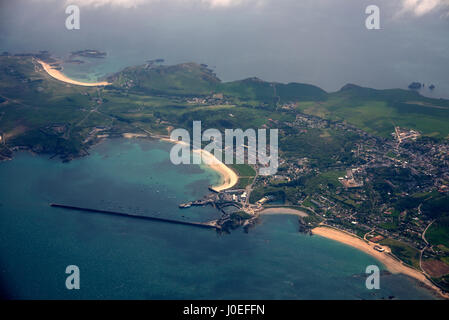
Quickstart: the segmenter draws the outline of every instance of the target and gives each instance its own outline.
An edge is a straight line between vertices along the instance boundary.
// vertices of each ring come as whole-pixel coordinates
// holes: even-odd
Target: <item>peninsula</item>
[[[259,176],[257,165],[227,165],[213,162],[209,165],[223,177],[222,185],[211,187],[213,193],[205,198],[185,205],[214,205],[223,213],[219,222],[224,230],[242,226],[246,229],[255,224],[259,216],[277,211],[296,214],[304,231],[333,239],[360,249],[377,258],[392,272],[404,273],[425,283],[449,292],[449,126],[449,100],[423,97],[416,91],[395,89],[379,90],[347,84],[338,91],[329,93],[313,85],[297,83],[284,84],[252,78],[224,83],[205,65],[189,63],[172,66],[148,65],[130,66],[108,77],[107,81],[92,83],[81,82],[71,79],[35,55],[0,55],[0,65],[4,71],[0,75],[0,159],[12,159],[15,151],[24,149],[69,161],[74,158],[87,155],[91,146],[106,138],[121,137],[140,137],[167,138],[173,128],[189,128],[193,120],[201,120],[206,129],[252,128],[279,129],[279,169],[277,175]],[[274,206],[298,210],[301,214],[280,208]],[[202,157],[211,158],[211,154],[201,152]]]

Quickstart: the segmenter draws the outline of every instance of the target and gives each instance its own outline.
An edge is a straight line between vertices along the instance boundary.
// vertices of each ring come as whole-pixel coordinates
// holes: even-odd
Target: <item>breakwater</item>
[[[51,207],[87,212],[97,213],[102,214],[119,216],[129,218],[145,220],[162,222],[167,223],[184,225],[198,227],[203,228],[220,230],[222,228],[216,224],[216,221],[207,222],[203,223],[199,222],[191,222],[179,220],[169,219],[156,217],[137,215],[127,213],[111,211],[98,209],[86,208],[68,205],[52,203],[50,205]]]

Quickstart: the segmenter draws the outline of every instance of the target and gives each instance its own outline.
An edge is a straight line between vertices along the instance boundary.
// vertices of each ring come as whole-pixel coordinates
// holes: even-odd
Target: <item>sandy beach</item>
[[[195,152],[200,152],[203,160],[206,165],[215,171],[219,173],[222,177],[223,181],[221,185],[211,187],[213,190],[218,192],[229,189],[236,185],[238,182],[238,175],[231,169],[222,162],[216,159],[214,155],[204,150]]]
[[[82,86],[105,86],[111,84],[107,82],[97,82],[93,83],[83,82],[77,81],[70,78],[65,75],[60,71],[53,68],[53,67],[46,63],[38,59],[36,60],[50,76],[60,81],[71,84]]]
[[[385,250],[385,252],[375,251],[373,243],[368,243],[361,239],[349,233],[328,227],[317,227],[312,230],[313,234],[317,235],[340,242],[358,249],[372,256],[382,263],[391,273],[396,274],[400,273],[416,279],[435,291],[442,297],[448,299],[449,295],[444,293],[430,281],[426,277],[422,272],[405,265],[388,254],[390,250],[387,246],[382,246]]]
[[[127,139],[142,138],[148,137],[149,136],[145,134],[129,133],[123,133],[122,136]]]
[[[259,212],[260,215],[295,215],[301,217],[306,217],[309,215],[308,214],[302,211],[296,209],[284,207],[279,207],[275,208],[267,208]]]
[[[210,168],[220,174],[223,180],[221,184],[217,186],[212,186],[211,189],[217,192],[223,191],[231,188],[237,184],[239,179],[237,174],[231,169],[222,162],[217,159],[214,155],[207,151],[202,149],[200,150],[194,150],[195,153],[200,153],[202,158],[202,162]],[[167,138],[160,139],[168,142],[182,144],[182,141],[178,141]]]

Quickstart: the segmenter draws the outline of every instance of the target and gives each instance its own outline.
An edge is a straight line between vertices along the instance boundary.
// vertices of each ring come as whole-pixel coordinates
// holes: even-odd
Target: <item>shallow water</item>
[[[90,156],[67,163],[25,153],[18,153],[13,161],[0,163],[0,277],[4,294],[14,298],[51,299],[258,299],[380,299],[392,296],[402,299],[432,299],[436,297],[412,280],[399,275],[385,275],[381,277],[381,289],[372,291],[365,289],[365,266],[379,263],[371,257],[348,246],[317,236],[310,237],[297,232],[297,216],[264,216],[259,224],[246,235],[240,228],[229,235],[219,235],[214,231],[182,226],[52,208],[47,204],[54,202],[194,221],[205,221],[218,217],[217,212],[211,208],[177,209],[180,202],[197,199],[208,193],[207,187],[221,179],[215,172],[196,166],[176,167],[169,162],[168,152],[171,144],[153,141],[116,139],[105,142],[93,148]],[[65,285],[65,267],[73,264],[80,268],[81,290],[66,290]]]

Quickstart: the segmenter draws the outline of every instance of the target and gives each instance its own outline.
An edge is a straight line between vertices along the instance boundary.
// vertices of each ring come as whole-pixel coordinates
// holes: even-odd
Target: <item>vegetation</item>
[[[413,91],[397,89],[389,90],[378,90],[360,87],[355,85],[347,85],[339,91],[329,94],[327,100],[323,102],[299,104],[299,110],[309,114],[335,120],[344,120],[368,132],[384,137],[389,137],[394,130],[395,125],[408,128],[414,128],[430,136],[445,138],[449,133],[449,127],[446,120],[449,115],[449,100],[426,98]]]
[[[424,214],[431,218],[449,218],[449,196],[445,195],[436,195],[424,202],[421,210],[423,214]],[[449,219],[445,219],[446,222]]]
[[[174,66],[160,66],[156,67],[138,66],[129,67],[109,78],[109,81],[113,81],[113,86],[122,87],[131,87],[133,91],[141,92],[154,95],[161,94],[179,95],[183,96],[206,95],[213,91],[216,86],[220,81],[210,70],[203,66],[193,63],[188,63]]]
[[[268,178],[258,177],[249,199],[252,204],[267,195],[274,202],[297,207],[312,214],[304,221],[315,224],[323,219],[362,236],[375,225],[401,241],[386,238],[380,243],[389,246],[397,257],[417,268],[419,259],[420,234],[431,220],[436,220],[426,234],[428,241],[442,250],[449,247],[449,196],[431,189],[435,180],[432,171],[413,170],[401,165],[416,153],[425,154],[435,151],[435,144],[449,138],[449,100],[427,98],[408,90],[376,90],[348,84],[337,92],[329,93],[315,86],[296,83],[285,84],[268,82],[255,78],[223,83],[207,66],[190,63],[173,66],[157,66],[150,64],[125,68],[108,79],[112,84],[103,88],[74,86],[59,82],[43,72],[31,56],[0,56],[0,159],[12,157],[14,147],[26,147],[36,152],[57,155],[66,160],[86,154],[89,147],[103,136],[119,136],[126,132],[166,135],[174,128],[185,128],[190,131],[193,121],[201,121],[203,130],[215,128],[221,131],[228,129],[279,128],[280,155],[282,160],[277,176]],[[418,130],[424,135],[415,142],[405,142],[402,146],[409,154],[402,154],[396,144],[386,155],[393,165],[383,165],[384,159],[377,154],[366,152],[364,159],[358,155],[364,142],[367,149],[383,152],[378,146],[391,141],[394,126]],[[238,188],[244,188],[253,183],[257,175],[253,167],[248,165],[231,165],[240,177]],[[359,184],[343,187],[342,179],[355,167],[362,168],[364,176],[357,177]],[[231,220],[240,222],[250,218],[245,212],[232,213]],[[438,157],[442,159],[448,149],[440,149]],[[414,225],[418,231],[412,235],[407,229]],[[446,253],[438,257],[447,263]],[[372,161],[381,165],[368,166]]]
[[[243,211],[238,211],[231,214],[231,219],[236,220],[247,220],[251,218],[252,216],[249,214]]]
[[[306,157],[310,160],[312,166],[320,168],[328,168],[343,163],[350,166],[353,161],[353,157],[351,151],[354,145],[354,140],[358,138],[357,135],[350,133],[345,133],[341,131],[326,129],[311,129],[306,132],[299,133],[286,131],[286,134],[280,139],[279,144],[284,157],[298,159]]]
[[[426,239],[433,245],[443,245],[447,248],[449,248],[449,218],[445,217],[438,220],[429,228],[426,234]]]
[[[401,260],[419,270],[419,262],[420,252],[416,249],[402,242],[392,239],[387,238],[380,242],[381,245],[385,245],[390,247],[393,254]]]
[[[43,152],[77,155],[82,153],[82,143],[92,129],[99,126],[107,126],[110,133],[145,130],[166,135],[168,124],[190,129],[193,120],[202,120],[205,128],[257,128],[275,126],[277,121],[294,121],[294,113],[278,110],[279,103],[297,102],[298,109],[310,114],[315,114],[331,119],[336,118],[343,119],[371,132],[386,136],[392,132],[393,123],[415,128],[433,136],[447,136],[449,132],[445,119],[448,115],[449,101],[424,98],[417,93],[404,90],[375,90],[349,85],[338,92],[330,94],[315,86],[295,83],[285,84],[267,82],[254,78],[223,84],[207,66],[190,63],[173,66],[152,66],[146,65],[129,67],[109,78],[113,83],[103,89],[67,85],[51,78],[46,73],[36,71],[38,67],[32,57],[2,56],[0,60],[0,87],[1,107],[0,128],[13,138],[8,141],[9,147],[21,144],[32,148],[39,141],[36,151]],[[282,128],[286,131],[280,141],[281,148],[287,157],[310,157],[316,166],[326,167],[340,163],[351,164],[352,158],[350,151],[351,143],[356,137],[332,130],[317,129],[302,133],[289,135],[288,128]],[[206,97],[216,93],[224,94],[224,104],[205,106],[187,103],[186,97]],[[40,130],[56,124],[64,124],[67,131],[52,137],[50,133],[42,134]]]
[[[238,174],[239,177],[254,177],[256,174],[256,172],[252,166],[247,164],[230,164],[232,165],[228,165]]]

